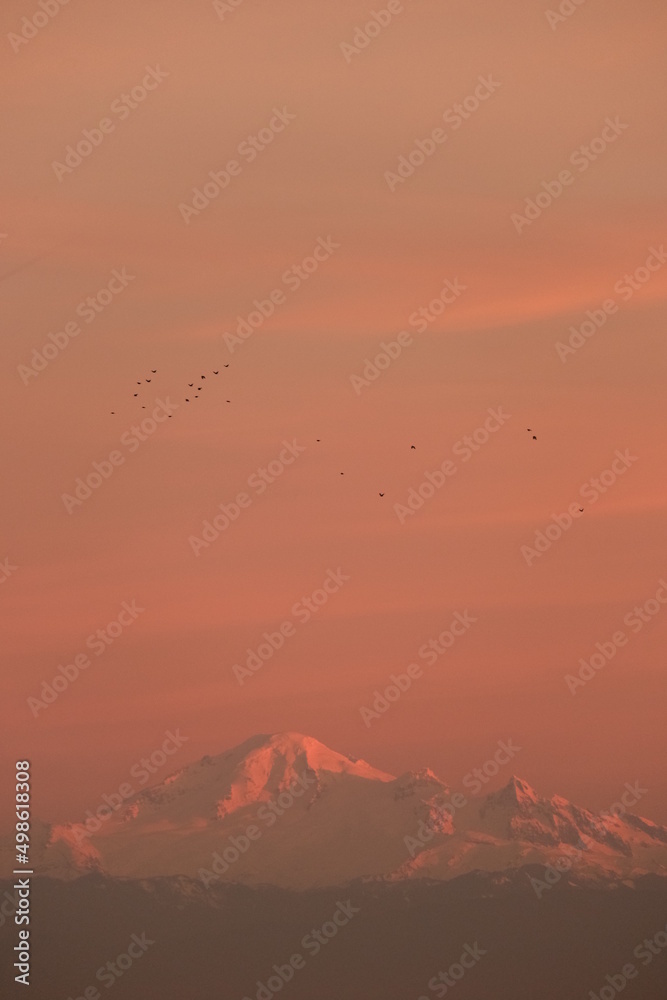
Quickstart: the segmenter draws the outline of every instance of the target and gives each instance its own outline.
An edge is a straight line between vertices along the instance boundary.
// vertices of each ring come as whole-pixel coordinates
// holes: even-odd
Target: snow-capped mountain
[[[429,770],[394,777],[362,761],[335,752],[313,738],[295,733],[253,737],[231,751],[193,763],[121,803],[96,823],[33,827],[33,862],[38,873],[70,878],[96,869],[110,876],[142,878],[183,875],[200,878],[208,885],[223,881],[301,889],[342,884],[357,878],[392,880],[423,878],[446,880],[474,870],[501,871],[532,865],[551,865],[575,878],[627,880],[646,873],[667,874],[667,829],[627,813],[623,818],[597,816],[560,798],[542,799],[525,781],[513,776],[504,788],[480,798],[450,797],[449,788]]]

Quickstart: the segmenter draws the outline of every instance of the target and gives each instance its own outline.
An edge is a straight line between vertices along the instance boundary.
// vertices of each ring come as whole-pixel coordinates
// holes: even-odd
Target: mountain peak
[[[528,782],[516,775],[512,775],[507,784],[496,791],[489,794],[484,801],[484,810],[499,810],[504,814],[512,815],[519,814],[529,814],[545,802]]]
[[[178,827],[182,822],[193,823],[199,828],[261,805],[297,786],[302,789],[303,804],[313,801],[327,788],[341,782],[386,784],[395,780],[393,776],[372,767],[364,761],[332,750],[315,738],[295,731],[288,731],[271,734],[259,734],[216,756],[207,755],[167,776],[162,781],[139,792],[104,829],[108,833],[117,823],[153,823],[159,812],[163,820]]]
[[[518,805],[536,805],[539,800],[538,794],[528,782],[518,776],[513,774],[504,788],[500,791],[499,795],[512,800]]]
[[[598,816],[558,796],[543,798],[522,778],[513,774],[506,785],[453,811],[447,785],[427,768],[405,772],[396,778],[355,757],[334,751],[315,738],[292,730],[270,734],[258,734],[215,756],[206,755],[136,793],[86,831],[80,823],[35,829],[34,843],[43,872],[67,878],[96,869],[116,877],[197,876],[217,856],[225,859],[225,881],[263,882],[295,888],[344,884],[359,877],[448,879],[472,870],[498,871],[554,862],[566,856],[580,872],[627,878],[647,871],[667,874],[667,830],[630,815],[622,818]],[[1,862],[11,869],[12,851],[9,841]]]
[[[233,756],[239,756],[243,761],[258,763],[262,758],[267,766],[285,768],[293,770],[295,766],[313,771],[318,774],[325,772],[336,774],[343,773],[363,778],[385,781],[394,780],[394,776],[376,769],[363,760],[332,750],[316,738],[294,731],[285,731],[272,734],[254,737],[231,752]]]

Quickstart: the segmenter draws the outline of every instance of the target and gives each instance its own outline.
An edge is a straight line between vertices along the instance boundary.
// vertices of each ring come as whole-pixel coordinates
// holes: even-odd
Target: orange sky
[[[615,5],[589,0],[552,30],[542,3],[413,0],[349,63],[340,49],[370,17],[363,3],[307,4],[246,0],[221,19],[211,3],[120,0],[112,6],[71,2],[15,52],[7,37],[1,75],[7,151],[0,165],[0,280],[5,418],[2,562],[14,567],[0,584],[5,652],[2,732],[10,757],[33,759],[36,810],[49,819],[75,819],[124,781],[132,764],[161,745],[165,729],[177,727],[190,738],[175,764],[235,744],[257,732],[300,730],[391,771],[429,765],[454,786],[508,737],[524,748],[512,768],[543,790],[603,809],[637,778],[648,790],[641,812],[667,822],[667,799],[659,777],[664,748],[663,667],[667,606],[634,635],[622,619],[653,596],[667,573],[664,533],[664,306],[667,266],[640,273],[631,295],[625,282],[664,240],[664,9],[652,0]],[[366,728],[359,709],[465,609],[479,620],[382,718]],[[231,669],[338,567],[351,579],[242,687]],[[146,610],[54,703],[34,717],[26,701],[133,599]],[[483,445],[418,512],[401,523],[395,507],[499,406],[511,417]],[[520,552],[627,448],[637,459],[530,568]],[[563,678],[621,627],[631,635],[627,646],[574,696]],[[188,539],[243,490],[253,501],[217,540],[195,557]],[[225,190],[187,224],[178,206],[233,158],[241,165]],[[404,329],[413,341],[374,383],[355,393],[350,377]],[[60,496],[118,449],[125,461],[70,515]],[[222,337],[276,288],[284,293],[273,314],[232,354]],[[555,347],[610,297],[620,308],[564,362]],[[393,192],[384,176],[438,127],[447,139]],[[569,167],[573,182],[519,234],[511,217]],[[78,316],[81,331],[35,377],[22,378],[20,367]],[[285,439],[305,449],[260,496],[247,479],[279,456]],[[76,307],[123,269],[134,277],[90,323]],[[132,452],[122,436],[167,397],[179,406]],[[105,117],[111,124],[95,149],[68,173],[52,165]],[[466,287],[421,333],[409,317],[439,294],[446,280]],[[274,120],[277,108],[295,116],[251,162],[238,146]],[[475,92],[480,76],[500,84],[458,128],[442,115]],[[284,274],[313,252],[320,238],[339,245],[300,286]],[[625,125],[584,171],[575,151],[603,134],[607,118]],[[150,66],[165,75],[127,114],[115,103],[143,81]],[[31,5],[8,0],[2,14],[4,34],[16,33]],[[187,386],[207,374],[201,399],[186,405]]]

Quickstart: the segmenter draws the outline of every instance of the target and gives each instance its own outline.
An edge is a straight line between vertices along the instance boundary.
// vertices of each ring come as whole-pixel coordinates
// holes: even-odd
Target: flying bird
[[[533,435],[532,438],[533,440],[537,440],[537,436],[535,435]]]
[[[213,374],[215,375],[219,374],[219,371],[214,371]]]
[[[411,445],[411,450],[416,450],[416,446],[415,445]]]
[[[385,494],[381,492],[379,494],[380,497],[384,497]]]
[[[138,395],[139,394],[135,393],[132,395],[136,398]]]
[[[157,370],[152,370],[150,371],[154,374],[157,373]]]
[[[227,368],[229,367],[229,363],[223,365],[225,366],[223,367]]]

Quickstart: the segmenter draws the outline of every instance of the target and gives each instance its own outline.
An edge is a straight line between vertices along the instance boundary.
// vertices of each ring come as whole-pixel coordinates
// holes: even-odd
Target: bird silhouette
[[[225,366],[223,367],[227,368],[229,367],[229,363],[223,365]]]
[[[146,380],[147,383],[149,383],[153,380]]]
[[[584,512],[584,508],[579,508],[580,513],[581,512]]]
[[[385,494],[381,492],[379,494],[380,497],[383,497]]]
[[[115,415],[115,411],[111,411],[111,415]]]
[[[213,374],[215,375],[219,374],[219,371],[214,371]]]
[[[157,370],[152,370],[150,371],[154,374],[157,373]]]
[[[204,375],[199,376],[202,378],[200,379],[205,379],[206,376]]]
[[[537,436],[535,435],[533,435],[532,438],[533,440],[537,440]]]
[[[416,446],[415,445],[411,445],[411,450],[416,450]]]
[[[189,403],[190,399],[189,401],[189,398],[186,398],[185,401],[187,403]]]
[[[188,383],[189,387],[193,387],[194,385],[194,383]]]

